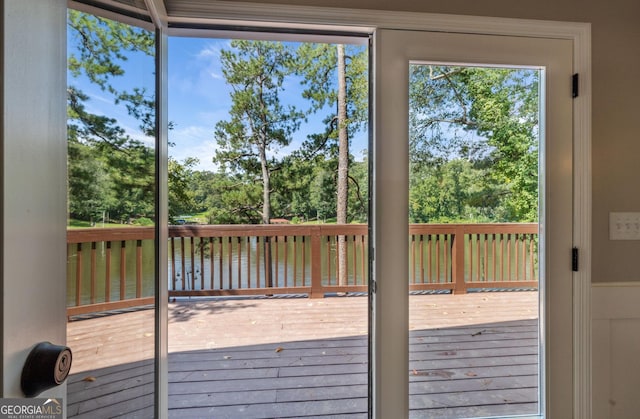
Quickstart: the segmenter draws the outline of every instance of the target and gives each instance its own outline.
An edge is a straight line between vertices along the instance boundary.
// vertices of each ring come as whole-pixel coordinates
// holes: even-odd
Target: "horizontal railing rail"
[[[168,249],[169,297],[295,294],[307,294],[315,299],[329,293],[368,292],[368,226],[363,224],[280,225],[202,225],[170,226]],[[463,293],[470,289],[495,288],[537,288],[537,253],[538,225],[534,223],[505,223],[501,224],[413,224],[409,226],[409,285],[411,291],[442,290]],[[131,228],[70,229],[67,234],[68,252],[68,316],[152,304],[154,300],[154,227]],[[343,278],[338,278],[337,241],[343,235],[347,244],[347,271]]]

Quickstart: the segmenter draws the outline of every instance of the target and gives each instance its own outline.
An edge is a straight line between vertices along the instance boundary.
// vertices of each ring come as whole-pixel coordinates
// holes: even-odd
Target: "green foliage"
[[[369,175],[368,159],[361,162],[355,161],[350,162],[349,182],[350,182],[348,202],[349,215],[348,222],[365,223],[368,221],[369,182],[368,183]]]
[[[216,175],[213,195],[209,197],[212,206],[210,208],[210,222],[214,224],[241,224],[245,223],[258,224],[262,222],[261,209],[261,205],[262,187],[260,183],[241,175],[231,175],[222,173]]]
[[[143,53],[152,57],[155,52],[155,43],[153,33],[125,24],[85,13],[69,8],[67,22],[76,51],[69,54],[68,59],[68,69],[75,78],[82,73],[86,74],[91,82],[113,93],[118,93],[110,82],[113,77],[123,76],[126,72],[120,63],[128,61],[127,52]]]
[[[155,37],[153,33],[136,27],[104,18],[69,9],[67,23],[71,40],[74,47],[68,56],[68,70],[73,79],[85,75],[88,80],[113,96],[115,104],[124,103],[128,113],[140,121],[140,128],[147,136],[153,136],[154,132],[155,105],[154,92],[149,93],[143,87],[134,87],[131,92],[120,90],[114,83],[115,79],[124,77],[127,62],[131,56],[142,55],[154,58],[155,52]],[[71,97],[76,89],[71,89]]]
[[[271,198],[272,189],[271,182],[273,173],[279,169],[281,162],[275,154],[280,148],[288,146],[292,140],[292,136],[299,128],[304,115],[293,106],[282,104],[281,97],[286,77],[291,74],[292,63],[294,58],[291,51],[285,44],[277,42],[234,40],[231,44],[231,49],[221,51],[221,58],[223,75],[232,89],[231,95],[232,105],[229,113],[230,119],[216,123],[215,138],[218,146],[214,161],[235,178],[241,178],[236,184],[236,189],[228,192],[231,202],[236,202],[241,197],[245,200],[237,212],[255,211],[250,218],[254,220],[258,214],[263,223],[267,224],[272,217]],[[262,188],[262,196],[254,194],[256,184]]]
[[[312,192],[312,200],[315,200],[319,218],[324,218],[332,214],[336,215],[337,222],[345,223],[354,218],[362,219],[361,205],[351,199],[350,186],[355,186],[359,201],[363,202],[358,181],[349,174],[352,160],[350,153],[350,138],[358,131],[365,126],[368,119],[368,57],[366,48],[352,45],[312,44],[301,44],[297,51],[296,70],[303,78],[301,83],[306,87],[302,95],[311,101],[311,113],[329,109],[324,119],[325,132],[309,135],[298,154],[305,158],[311,158],[322,153],[327,159],[314,184],[316,188]],[[335,173],[331,178],[325,169],[330,167]],[[346,252],[341,248],[340,259],[345,260]],[[334,201],[327,192],[337,195]],[[329,210],[328,205],[334,206],[335,210]]]
[[[109,218],[125,222],[140,217],[155,217],[155,152],[141,140],[132,137],[115,118],[94,113],[88,110],[89,96],[70,84],[67,88],[69,208],[70,216],[90,221],[101,218],[106,214]],[[154,95],[141,87],[135,87],[128,91],[120,88],[117,80],[126,76],[128,58],[137,56],[150,57],[147,63],[152,65],[154,50],[154,33],[131,26],[69,9],[68,22],[70,44],[68,66],[71,81],[79,77],[85,77],[111,97],[115,105],[122,104],[129,114],[139,121],[142,135],[153,136],[155,114]]]
[[[347,94],[346,117],[339,116],[338,49],[337,45],[304,43],[297,46],[277,42],[234,40],[221,54],[222,72],[232,92],[228,118],[215,124],[217,173],[195,170],[196,158],[169,161],[169,212],[172,220],[182,214],[207,213],[209,223],[268,223],[271,218],[286,218],[298,222],[344,220],[337,194],[346,179],[347,222],[366,222],[368,209],[368,160],[358,161],[349,152],[349,141],[368,126],[368,50],[359,46],[346,46],[344,73]],[[412,64],[409,75],[410,135],[410,222],[439,222],[536,221],[538,208],[538,71]],[[154,94],[141,86],[124,88],[117,81],[127,76],[128,61],[135,56],[154,57],[154,34],[128,25],[70,10],[68,20],[70,38],[68,104],[68,183],[70,216],[89,225],[104,218],[147,225],[155,219],[155,151],[141,138],[125,129],[116,118],[91,112],[90,96],[73,86],[73,79],[84,76],[139,123],[141,137],[155,134]],[[300,81],[308,107],[301,110],[285,102],[286,86]],[[310,117],[321,117],[324,127],[303,139],[297,138],[302,121]],[[347,155],[339,162],[339,150],[345,151],[345,131]],[[339,169],[348,162],[347,176]]]
[[[274,218],[285,218],[289,219],[296,217],[303,221],[315,217],[314,207],[312,203],[309,199],[309,184],[313,181],[315,165],[315,162],[299,159],[292,156],[285,156],[282,161],[279,170],[275,172],[272,178],[272,198]]]
[[[537,220],[538,158],[538,74],[535,70],[413,65],[410,71],[410,143],[412,175],[434,178],[412,180],[412,220],[420,220],[476,220],[521,222]]]
[[[69,198],[68,210],[71,217],[92,222],[102,218],[103,211],[113,206],[114,197],[110,192],[112,191],[108,174],[108,167],[94,148],[75,141],[69,141],[68,148],[68,158],[70,163],[68,169],[68,184]]]
[[[487,185],[484,171],[473,167],[472,163],[464,159],[456,159],[437,166],[428,166],[424,165],[416,167],[411,176],[409,204],[410,217],[411,223],[450,223],[473,222],[490,222],[500,217],[496,207],[500,197],[499,188],[494,185]]]
[[[534,71],[481,69],[468,75],[468,84],[471,94],[476,98],[470,112],[471,116],[478,121],[478,134],[486,137],[488,144],[495,149],[489,158],[493,167],[491,175],[496,181],[507,186],[510,192],[508,200],[504,203],[509,217],[509,221],[537,221],[538,157],[538,76]]]
[[[538,74],[532,70],[415,66],[411,69],[410,108],[410,221],[422,223],[522,221],[537,221],[537,187]],[[337,135],[334,114],[328,113],[325,132],[311,135],[301,149],[282,159],[270,171],[270,198],[275,217],[285,217],[301,222],[312,220],[330,221],[336,218]],[[218,200],[214,220],[231,222],[254,222],[260,210],[260,193],[255,186],[258,164],[239,152],[234,156],[247,166],[242,167],[234,161],[231,170],[222,170],[217,181]],[[335,65],[334,46],[306,44],[297,49],[296,71],[304,75],[305,97],[311,100],[311,112],[335,108],[336,93],[330,77],[330,66]],[[368,195],[368,162],[358,162],[351,158],[349,164],[348,221],[366,222]],[[357,123],[348,128],[355,133]],[[228,204],[233,210],[223,209]],[[351,109],[357,108],[350,102]]]
[[[198,159],[194,158],[187,158],[181,163],[172,158],[169,158],[168,165],[168,184],[169,204],[169,221],[172,222],[181,214],[186,214],[195,212],[198,210],[195,199],[195,192],[191,185],[194,174],[193,167],[198,163]]]
[[[141,226],[152,226],[154,225],[154,221],[148,218],[144,217],[142,217],[135,219],[133,222],[134,225]]]
[[[67,226],[68,229],[86,228],[105,227],[105,228],[118,227],[118,228],[127,226],[129,225],[124,225],[119,223],[115,223],[103,222],[103,219],[92,221],[80,220],[72,219],[68,219]]]
[[[189,189],[193,198],[193,202],[195,206],[195,213],[207,213],[208,209],[216,206],[217,202],[215,198],[218,192],[218,184],[217,180],[221,175],[208,171],[192,171],[189,180]]]
[[[314,176],[307,193],[311,207],[315,209],[316,218],[321,221],[325,221],[329,218],[336,218],[336,178],[335,169],[336,163],[334,159],[317,162],[316,169],[314,171]]]
[[[310,113],[329,110],[329,114],[323,119],[326,125],[326,132],[311,135],[302,151],[311,152],[325,151],[328,139],[337,140],[337,124],[336,106],[338,99],[337,82],[338,78],[336,44],[301,43],[297,50],[294,70],[302,77],[301,84],[305,87],[302,94],[304,98],[310,100]],[[345,73],[347,80],[347,119],[346,123],[350,137],[359,131],[366,128],[368,117],[368,51],[365,47],[354,45],[345,45],[346,60]]]

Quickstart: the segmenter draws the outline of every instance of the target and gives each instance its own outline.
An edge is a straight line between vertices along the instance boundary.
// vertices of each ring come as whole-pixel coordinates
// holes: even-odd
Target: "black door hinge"
[[[572,250],[572,271],[574,272],[578,272],[578,267],[579,267],[578,263],[579,261],[578,252],[578,248],[574,247]]]
[[[573,98],[577,98],[579,95],[579,74],[577,73],[572,75],[572,96]]]

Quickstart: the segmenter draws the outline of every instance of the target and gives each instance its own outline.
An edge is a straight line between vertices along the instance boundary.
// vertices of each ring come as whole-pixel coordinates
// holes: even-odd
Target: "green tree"
[[[293,134],[299,127],[304,115],[293,106],[286,106],[281,101],[286,77],[290,75],[293,57],[290,48],[278,42],[235,40],[231,43],[231,49],[221,51],[221,59],[223,75],[231,89],[232,106],[229,112],[229,119],[216,123],[215,136],[218,147],[214,161],[222,165],[230,173],[248,177],[241,182],[247,188],[252,188],[253,184],[258,183],[262,189],[260,217],[263,224],[269,224],[271,217],[272,174],[281,168],[281,160],[276,157],[277,152],[291,143]],[[253,194],[246,193],[246,198],[252,198]],[[257,202],[253,200],[242,205]]]
[[[369,193],[368,189],[369,185],[369,166],[368,159],[365,157],[363,161],[351,161],[349,177],[352,186],[349,191],[349,199],[348,206],[350,210],[350,222],[366,223],[368,219],[368,199]]]
[[[102,169],[100,173],[109,179],[94,184],[95,211],[108,211],[113,219],[127,221],[136,216],[154,216],[154,151],[140,141],[132,139],[118,124],[116,120],[103,115],[97,115],[87,112],[83,100],[88,99],[83,93],[75,92],[69,96],[68,107],[68,176],[79,176],[83,174],[82,167],[100,164]],[[78,208],[84,198],[79,188],[69,188],[70,208]],[[79,153],[75,151],[79,148],[90,148],[91,152]],[[70,179],[69,186],[75,185],[82,181],[78,179]],[[96,162],[87,162],[86,159],[92,159]]]
[[[272,186],[275,193],[272,194],[274,210],[274,213],[281,217],[289,219],[295,222],[306,221],[315,217],[315,209],[309,197],[310,184],[313,182],[317,168],[317,163],[313,159],[312,161],[298,158],[293,154],[283,158],[281,166],[277,173],[273,178]]]
[[[308,195],[310,203],[316,209],[316,216],[319,220],[326,221],[326,219],[337,218],[336,213],[336,203],[337,199],[336,186],[335,165],[335,161],[329,160],[320,161],[318,158],[314,172],[314,177],[311,183]]]
[[[505,216],[508,221],[538,221],[538,130],[539,116],[538,107],[539,79],[537,71],[531,70],[488,69],[484,68],[466,75],[470,94],[475,98],[470,109],[470,116],[478,121],[477,133],[487,139],[487,143],[493,149],[488,159],[491,163],[491,176],[497,183],[507,185],[509,192],[504,203],[506,212]]]
[[[108,212],[113,218],[125,221],[141,216],[154,218],[154,151],[141,140],[134,137],[124,129],[116,119],[88,110],[89,96],[70,83],[68,90],[68,138],[69,206],[71,215],[92,220],[100,212]],[[142,87],[124,88],[117,81],[125,75],[126,63],[131,57],[147,57],[150,69],[153,63],[154,47],[154,33],[128,25],[69,9],[67,22],[69,30],[70,46],[68,60],[69,80],[84,77],[103,91],[112,99],[114,104],[123,106],[130,115],[137,120],[142,134],[147,136],[154,135],[154,94]],[[90,188],[84,189],[80,186],[84,183]],[[90,215],[86,208],[89,205],[92,209]]]
[[[125,76],[125,65],[132,56],[139,55],[150,57],[155,57],[155,36],[152,32],[130,25],[78,11],[73,9],[69,9],[67,23],[71,37],[74,41],[74,49],[68,56],[68,69],[72,77],[86,76],[88,80],[113,96],[115,104],[123,103],[129,113],[139,121],[142,132],[149,136],[154,136],[155,102],[155,94],[142,87],[134,87],[129,91],[117,87],[113,80]],[[79,90],[72,89],[70,95]]]
[[[538,121],[538,74],[535,70],[413,65],[410,70],[410,153],[413,173],[436,176],[443,175],[452,169],[451,162],[462,159],[472,164],[465,171],[474,170],[480,173],[472,177],[479,180],[471,187],[474,192],[459,196],[465,201],[454,206],[476,206],[474,211],[465,211],[481,218],[490,217],[492,221],[537,221]],[[411,213],[418,219],[448,219],[452,216],[450,206],[438,206],[440,212],[432,214],[433,207],[425,206],[423,214]],[[428,199],[441,202],[446,201],[449,190],[433,189],[435,196]]]
[[[204,212],[213,207],[214,203],[211,198],[216,193],[215,185],[216,173],[210,171],[194,170],[188,178],[188,189],[190,190],[195,212]]]
[[[258,224],[262,222],[261,211],[262,186],[249,177],[241,173],[230,173],[223,171],[214,174],[210,181],[211,188],[206,200],[209,210],[210,223],[215,224],[242,224],[247,223],[254,224]]]
[[[195,189],[193,186],[193,181],[195,174],[193,167],[198,163],[198,159],[190,157],[181,162],[170,157],[168,161],[168,198],[171,205],[169,205],[169,219],[173,222],[179,215],[193,212],[197,210],[197,205],[195,199]]]
[[[344,44],[321,44],[303,43],[298,49],[297,71],[304,77],[302,82],[306,87],[302,95],[312,101],[312,110],[317,111],[326,107],[333,109],[325,119],[326,128],[324,133],[311,136],[306,144],[307,153],[332,150],[327,142],[336,141],[338,146],[332,149],[337,151],[336,202],[336,220],[338,224],[348,223],[349,181],[354,179],[349,176],[350,157],[349,148],[351,135],[363,126],[368,119],[367,66],[368,60],[366,48],[351,45],[350,54]],[[346,237],[341,235],[338,238],[338,284],[346,284],[347,264]]]
[[[84,220],[94,223],[105,216],[107,211],[113,206],[114,198],[111,194],[110,180],[108,174],[108,169],[98,153],[91,147],[76,141],[69,141],[68,148],[68,159],[75,163],[68,166],[68,186],[69,196],[74,199],[69,199],[68,208],[70,218]],[[70,129],[70,136],[74,135],[74,131]]]
[[[493,186],[487,190],[483,170],[475,168],[471,162],[465,159],[454,159],[439,165],[428,166],[422,165],[413,167],[410,179],[409,206],[410,223],[435,223],[488,222],[495,219],[494,207],[496,203]]]

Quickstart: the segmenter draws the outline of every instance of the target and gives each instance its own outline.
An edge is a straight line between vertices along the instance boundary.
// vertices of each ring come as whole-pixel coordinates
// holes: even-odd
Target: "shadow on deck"
[[[352,333],[363,328],[362,319],[338,326],[333,315],[314,320],[324,324],[312,330],[300,316],[305,307],[326,310],[350,300],[349,307],[363,305],[345,298],[334,301],[300,299],[295,304],[283,299],[279,304],[282,317],[265,309],[261,300],[247,300],[237,305],[194,303],[174,305],[170,321],[170,334],[176,342],[169,349],[169,418],[208,418],[367,417],[368,395],[367,381],[368,353],[366,333]],[[508,321],[481,322],[482,317],[492,321],[499,313],[487,318],[482,302],[500,312],[494,304],[506,296],[490,296],[461,299],[466,305],[448,305],[452,298],[420,300],[420,315],[412,316],[413,322],[410,334],[410,418],[452,418],[526,414],[536,414],[538,409],[538,339],[537,310],[526,307],[531,297],[522,302],[520,293],[507,293],[518,301],[509,301]],[[68,416],[80,418],[127,417],[153,417],[153,361],[149,359],[123,363],[98,369],[86,368],[71,375],[68,384]],[[226,322],[222,313],[239,317],[248,330],[246,338],[231,338],[244,330]],[[423,316],[430,317],[434,327],[428,328],[415,326],[424,321]],[[450,315],[445,319],[435,320],[429,310]],[[214,323],[201,321],[212,314],[224,320]],[[241,339],[262,341],[249,345]],[[186,334],[198,336],[185,342]],[[259,325],[267,319],[272,326]],[[283,308],[284,303],[291,304],[289,310]],[[259,312],[262,320],[254,320]]]

